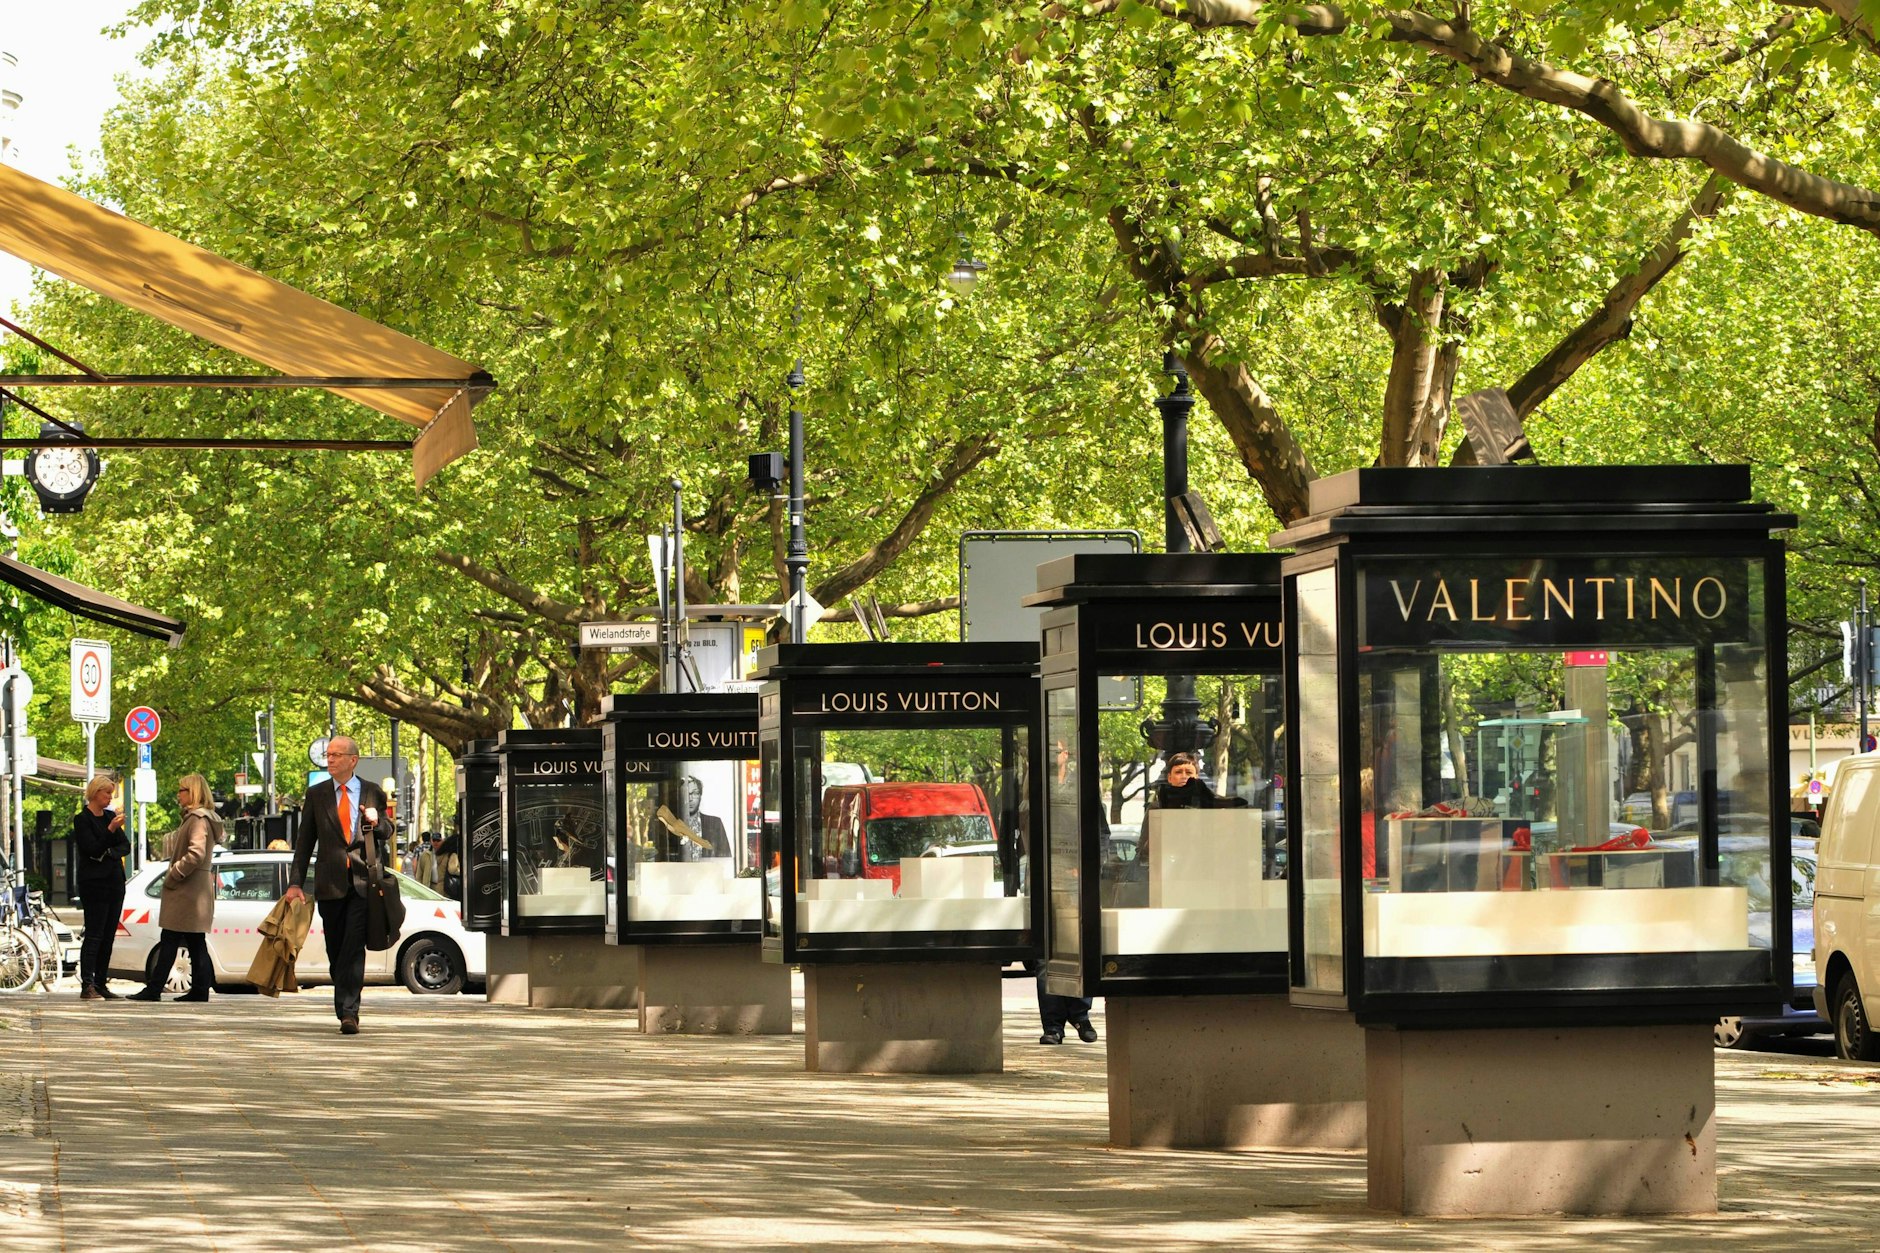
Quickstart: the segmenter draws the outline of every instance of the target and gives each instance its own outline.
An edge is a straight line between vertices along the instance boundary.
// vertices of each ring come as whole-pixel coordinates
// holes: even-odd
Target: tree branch
[[[457,571],[490,590],[541,617],[558,624],[574,626],[587,618],[581,607],[558,601],[500,573],[484,567],[468,556],[440,550],[434,553],[434,559],[447,568]]]
[[[1653,118],[1611,80],[1590,77],[1517,54],[1461,25],[1444,21],[1418,10],[1375,10],[1369,20],[1384,27],[1385,37],[1457,63],[1479,80],[1532,100],[1579,112],[1617,135],[1630,155],[1651,159],[1696,160],[1737,184],[1801,212],[1880,236],[1880,192],[1817,175],[1754,149],[1718,127],[1700,121]],[[1290,26],[1303,36],[1337,35],[1349,28],[1343,12],[1333,4],[1278,10],[1256,0],[1141,0],[1171,19],[1198,29],[1253,28],[1268,20]],[[1860,24],[1858,0],[1821,0],[1819,7],[1844,19],[1852,30],[1871,37],[1873,30]],[[1092,12],[1111,12],[1121,7],[1122,0],[1099,0]]]
[[[1712,174],[1663,238],[1642,260],[1636,270],[1622,277],[1609,289],[1599,308],[1565,336],[1547,354],[1508,388],[1508,397],[1517,415],[1524,420],[1590,359],[1612,343],[1629,335],[1635,308],[1682,259],[1682,247],[1698,221],[1715,215],[1730,184],[1722,175]]]
[[[989,435],[980,434],[960,438],[948,452],[937,474],[931,478],[891,531],[859,557],[817,585],[813,595],[822,604],[831,604],[839,601],[875,577],[905,551],[921,533],[943,500],[967,473],[999,452],[1001,446]]]

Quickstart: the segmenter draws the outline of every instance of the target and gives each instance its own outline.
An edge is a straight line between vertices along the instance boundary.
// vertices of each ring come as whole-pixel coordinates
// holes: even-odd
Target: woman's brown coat
[[[171,863],[165,875],[158,916],[161,928],[182,932],[209,932],[212,928],[216,890],[216,877],[212,862],[213,849],[220,836],[220,822],[210,810],[199,808],[187,812],[181,825],[165,839],[164,857]]]

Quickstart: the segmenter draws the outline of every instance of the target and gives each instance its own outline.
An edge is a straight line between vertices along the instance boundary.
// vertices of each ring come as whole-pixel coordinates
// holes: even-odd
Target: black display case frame
[[[629,945],[757,943],[762,931],[761,911],[757,919],[634,920],[628,887],[638,846],[628,820],[627,801],[621,782],[662,782],[671,763],[706,761],[755,762],[758,756],[758,695],[753,692],[613,695],[607,698],[602,729],[603,796],[607,821],[607,846],[615,864],[615,889],[605,932],[610,942]],[[746,815],[735,815],[741,834]]]
[[[1284,627],[1280,611],[1280,558],[1270,554],[1080,554],[1057,559],[1038,567],[1038,590],[1024,604],[1043,609],[1041,687],[1048,721],[1056,692],[1072,694],[1076,762],[1099,761],[1099,679],[1115,675],[1234,675],[1279,678],[1284,668]],[[1043,893],[1074,892],[1077,912],[1076,945],[1061,945],[1053,910],[1047,907],[1045,974],[1049,991],[1072,996],[1159,996],[1217,994],[1284,994],[1288,989],[1287,951],[1112,955],[1103,953],[1102,914],[1103,873],[1108,857],[1102,819],[1101,777],[1096,770],[1080,771],[1074,791],[1079,871],[1072,886],[1057,881],[1057,856],[1047,856]],[[1256,864],[1265,858],[1262,844],[1248,850]],[[1057,836],[1047,819],[1046,844]]]
[[[532,833],[543,819],[520,809],[517,802],[517,787],[552,778],[565,788],[562,804],[579,816],[575,820],[592,831],[603,873],[605,869],[603,778],[601,758],[602,734],[598,728],[510,729],[499,734],[495,751],[499,761],[504,869],[502,934],[509,937],[543,934],[603,934],[606,920],[606,888],[603,882],[601,911],[597,914],[521,915],[518,906],[522,845],[542,846]],[[524,839],[524,824],[530,825],[531,837]]]
[[[1312,484],[1310,515],[1271,540],[1294,551],[1283,562],[1283,609],[1289,628],[1285,687],[1288,779],[1303,784],[1301,722],[1303,652],[1321,653],[1306,637],[1333,624],[1335,668],[1339,955],[1333,958],[1343,990],[1311,985],[1305,937],[1306,801],[1297,789],[1289,794],[1291,999],[1303,1007],[1352,1012],[1361,1025],[1418,1028],[1668,1025],[1712,1022],[1723,1016],[1780,1013],[1792,983],[1787,807],[1785,547],[1772,533],[1795,526],[1794,518],[1750,498],[1750,474],[1744,466],[1634,466],[1626,467],[1493,467],[1357,470]],[[1742,571],[1744,599],[1761,607],[1738,626],[1764,657],[1767,743],[1770,883],[1777,886],[1768,951],[1632,952],[1393,958],[1370,969],[1365,952],[1364,889],[1361,880],[1360,667],[1377,665],[1378,644],[1360,645],[1372,606],[1359,605],[1359,570],[1381,589],[1380,571],[1448,572],[1450,577],[1526,579],[1545,569],[1565,579],[1604,561]],[[1717,777],[1715,646],[1697,628],[1689,644],[1698,655],[1699,883],[1717,884],[1720,801]],[[1419,628],[1428,646],[1494,650],[1498,636],[1526,630],[1525,615],[1481,613],[1482,605],[1459,612],[1453,640],[1433,610]],[[1645,628],[1602,624],[1544,643],[1548,650],[1648,647]],[[1301,584],[1310,577],[1320,604],[1330,592],[1331,616],[1301,607]],[[1312,698],[1328,691],[1316,659]]]
[[[458,805],[458,844],[461,867],[459,902],[465,929],[490,934],[502,933],[504,861],[500,763],[494,738],[470,740],[456,759],[455,770]]]
[[[1024,732],[1023,756],[1007,749],[1000,790],[1023,801],[996,804],[1000,870],[1009,882],[1017,882],[1020,855],[1038,848],[1043,814],[1028,792],[1042,773],[1037,644],[1026,643],[928,644],[776,644],[759,652],[759,731],[763,813],[759,846],[760,867],[774,867],[779,887],[800,883],[797,824],[821,821],[818,806],[823,793],[819,738],[822,731],[963,727],[1000,729],[1007,739]],[[792,964],[961,961],[1026,962],[1039,958],[1043,898],[1033,882],[1027,885],[1026,924],[1019,930],[850,931],[801,936],[795,890],[765,893],[764,959]],[[807,780],[799,780],[798,761],[806,763]],[[779,917],[770,917],[772,899],[778,901]]]

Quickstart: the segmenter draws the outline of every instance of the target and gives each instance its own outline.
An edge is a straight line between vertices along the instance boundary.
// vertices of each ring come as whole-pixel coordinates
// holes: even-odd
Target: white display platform
[[[1157,810],[1148,812],[1146,831],[1149,859],[1149,907],[1154,908],[1181,908],[1211,910],[1258,909],[1264,899],[1262,815],[1260,810],[1241,808]]]
[[[1371,957],[1495,956],[1516,954],[1729,951],[1748,949],[1748,891],[1741,885],[1616,891],[1368,893],[1364,896],[1365,954]]]
[[[755,877],[741,880],[735,877],[733,863],[728,857],[691,862],[647,862],[636,867],[634,877],[628,881],[629,917],[636,922],[665,922],[727,920],[755,920],[761,917],[762,880]]]
[[[887,900],[815,900],[799,895],[798,906],[798,929],[810,934],[851,931],[1023,930],[1027,924],[1027,902],[1019,897],[984,900],[894,898]]]
[[[541,891],[531,894],[518,893],[516,900],[518,914],[524,917],[562,917],[587,915],[602,916],[605,911],[605,881],[590,878],[590,871],[581,867],[547,867],[538,872]]]
[[[1286,882],[1282,880],[1261,881],[1257,904],[1242,908],[1107,908],[1102,911],[1102,942],[1105,955],[1243,952],[1284,952],[1288,947]]]
[[[850,900],[891,899],[893,895],[893,884],[887,879],[812,879],[807,882],[805,892],[799,899],[827,901]]]
[[[906,858],[900,864],[902,882],[899,895],[902,899],[997,899],[1003,897],[1003,884],[996,877],[996,859],[988,855]]]

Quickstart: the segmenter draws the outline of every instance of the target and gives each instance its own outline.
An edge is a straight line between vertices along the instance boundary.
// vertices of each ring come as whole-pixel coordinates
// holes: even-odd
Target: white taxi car
[[[487,979],[485,936],[464,929],[459,905],[406,875],[396,874],[407,916],[398,941],[389,951],[366,953],[366,984],[402,983],[414,993],[451,994]],[[258,929],[286,888],[293,855],[281,852],[218,852],[211,861],[218,881],[213,927],[207,938],[217,986],[243,987],[261,941]],[[160,935],[158,905],[167,862],[151,862],[129,882],[111,959],[111,976],[147,980]],[[317,911],[307,940],[295,965],[300,984],[330,983],[323,928]],[[180,992],[190,980],[187,954],[180,952],[168,986]]]

